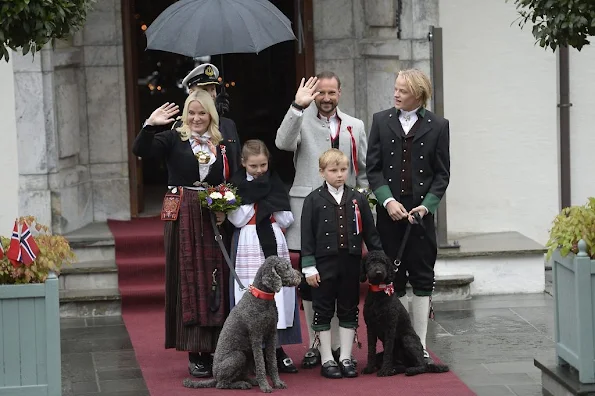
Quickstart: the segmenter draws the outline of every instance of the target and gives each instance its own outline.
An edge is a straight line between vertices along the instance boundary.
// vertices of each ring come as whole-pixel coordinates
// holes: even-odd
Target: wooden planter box
[[[53,272],[44,284],[10,285],[0,285],[0,396],[61,396],[61,361],[58,280]]]
[[[553,284],[555,307],[555,333],[556,355],[559,365],[569,365],[575,368],[579,373],[579,382],[584,383],[595,383],[595,260],[591,260],[586,252],[586,244],[582,239],[579,243],[579,251],[578,255],[570,254],[563,258],[557,250],[552,256]]]

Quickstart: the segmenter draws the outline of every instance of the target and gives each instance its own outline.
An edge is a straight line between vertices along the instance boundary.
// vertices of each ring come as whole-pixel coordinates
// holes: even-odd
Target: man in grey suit
[[[355,187],[368,187],[366,168],[367,139],[363,121],[342,112],[338,107],[341,91],[341,83],[339,77],[333,72],[326,71],[306,80],[302,79],[294,99],[277,132],[275,143],[279,149],[294,152],[295,179],[289,193],[291,208],[295,221],[287,230],[286,237],[289,249],[295,252],[301,251],[300,230],[301,213],[305,197],[315,188],[319,187],[322,182],[318,166],[318,159],[327,149],[336,148],[348,156],[350,167],[346,184]],[[302,362],[302,367],[311,368],[321,363],[318,349],[314,348],[314,332],[311,328],[313,313],[310,286],[304,281],[299,288],[302,298],[309,335],[311,348],[307,351]],[[338,353],[339,345],[338,320],[336,314],[331,323],[333,353]]]

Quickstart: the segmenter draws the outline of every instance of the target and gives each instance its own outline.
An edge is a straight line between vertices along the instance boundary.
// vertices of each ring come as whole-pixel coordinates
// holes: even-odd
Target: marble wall
[[[119,0],[98,0],[89,15],[87,25],[70,39],[49,44],[34,56],[13,54],[19,178],[19,215],[35,215],[39,221],[52,226],[53,232],[64,233],[74,230],[94,221],[103,221],[108,218],[127,219],[130,215],[127,159],[126,128],[123,75],[121,22]]]
[[[314,20],[315,66],[316,72],[331,70],[338,74],[342,81],[342,94],[340,106],[342,110],[363,120],[369,129],[373,113],[391,107],[395,75],[401,69],[415,67],[430,73],[430,44],[428,36],[431,25],[438,25],[438,0],[402,0],[399,21],[397,24],[398,0],[314,0]],[[397,36],[400,27],[400,38]]]

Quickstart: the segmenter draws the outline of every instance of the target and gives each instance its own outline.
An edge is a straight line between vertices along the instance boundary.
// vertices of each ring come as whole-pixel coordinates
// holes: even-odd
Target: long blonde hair
[[[404,78],[409,89],[412,93],[416,99],[420,101],[422,106],[426,108],[428,100],[431,98],[432,92],[432,86],[430,81],[427,75],[420,70],[416,69],[408,69],[399,71],[397,78],[400,76]]]
[[[176,129],[180,134],[182,141],[187,141],[191,135],[191,130],[187,122],[188,118],[189,105],[194,101],[198,101],[209,114],[211,119],[208,129],[211,136],[210,140],[214,145],[218,145],[223,139],[220,131],[219,130],[219,117],[213,100],[209,93],[203,90],[197,90],[190,94],[186,99],[182,115],[182,125]]]

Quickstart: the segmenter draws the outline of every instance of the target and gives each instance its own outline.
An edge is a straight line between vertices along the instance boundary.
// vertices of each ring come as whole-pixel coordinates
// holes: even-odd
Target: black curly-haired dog
[[[384,252],[374,251],[368,253],[366,258],[362,262],[361,282],[367,279],[370,285],[365,301],[363,315],[367,327],[368,343],[368,363],[361,373],[370,374],[378,370],[377,376],[390,376],[405,372],[406,375],[415,375],[428,372],[440,373],[449,371],[448,366],[427,362],[424,358],[423,348],[420,339],[413,329],[408,312],[394,293],[392,282],[394,273],[392,262]],[[376,346],[378,338],[382,342],[384,351],[378,354],[376,352]]]
[[[213,379],[200,381],[187,379],[183,380],[183,387],[194,388],[249,389],[257,384],[264,393],[271,393],[272,389],[266,378],[267,370],[276,389],[285,389],[286,385],[279,376],[275,350],[277,338],[277,329],[278,313],[273,293],[279,292],[283,286],[296,286],[300,284],[301,278],[301,272],[293,269],[289,260],[275,256],[270,256],[264,262],[257,272],[250,288],[244,294],[238,303],[231,311],[222,328],[214,355],[213,368]],[[253,369],[255,373],[255,378],[247,377]],[[262,347],[266,344],[264,354]]]

